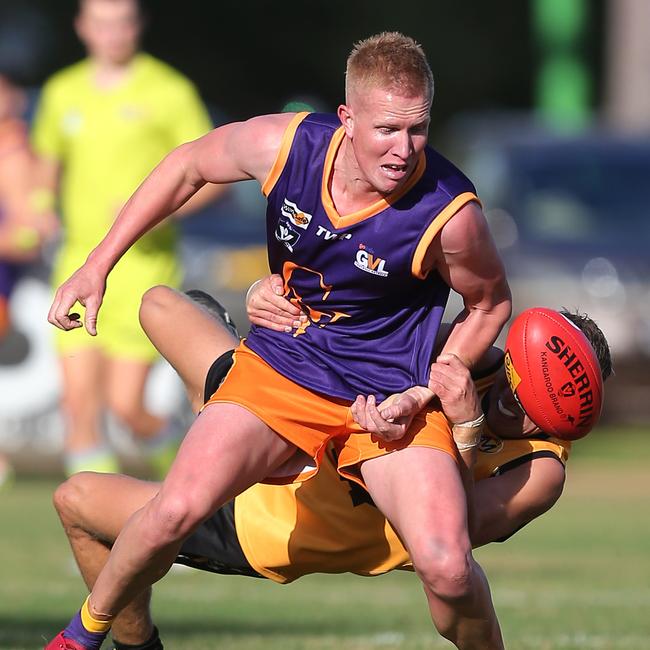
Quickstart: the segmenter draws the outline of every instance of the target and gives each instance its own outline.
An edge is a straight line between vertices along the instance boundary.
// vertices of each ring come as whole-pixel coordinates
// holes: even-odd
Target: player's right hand
[[[452,424],[471,421],[477,418],[482,412],[479,396],[469,370],[456,355],[449,353],[442,353],[431,366],[428,387],[439,398],[445,415]]]
[[[82,326],[78,314],[71,313],[71,309],[77,302],[85,307],[84,325],[88,333],[92,336],[96,335],[97,314],[101,305],[106,286],[106,277],[85,265],[78,270],[63,284],[58,289],[48,315],[48,321],[63,330],[71,330]]]
[[[253,284],[247,293],[246,300],[247,315],[252,324],[277,331],[290,332],[301,325],[307,316],[300,309],[284,297],[284,285],[281,275],[273,274],[262,279]]]

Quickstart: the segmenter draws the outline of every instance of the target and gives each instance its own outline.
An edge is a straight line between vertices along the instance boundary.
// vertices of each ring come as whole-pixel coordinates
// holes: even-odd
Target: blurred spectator
[[[57,228],[57,220],[47,193],[39,190],[35,182],[36,162],[29,147],[26,125],[22,118],[25,102],[24,92],[15,81],[10,65],[0,56],[0,364],[6,365],[21,362],[25,339],[11,327],[9,304],[10,296],[22,266],[37,259],[42,245],[52,238]],[[8,459],[0,454],[0,487],[8,481],[12,473]]]
[[[180,144],[198,137],[211,128],[209,117],[193,85],[177,71],[149,55],[138,51],[144,18],[137,0],[81,0],[75,23],[76,32],[86,48],[89,57],[55,74],[45,85],[34,120],[33,140],[51,187],[58,188],[63,222],[62,244],[53,269],[54,287],[79,267],[110,226],[121,207],[140,182],[167,152]],[[96,339],[88,336],[84,330],[56,333],[63,380],[63,409],[67,428],[64,459],[67,474],[82,470],[117,471],[117,456],[102,439],[101,422],[105,406],[133,432],[155,474],[162,477],[175,454],[179,432],[173,422],[149,411],[144,403],[145,383],[157,353],[140,328],[137,316],[141,294],[156,284],[179,286],[180,270],[175,248],[176,234],[174,225],[165,223],[143,238],[125,257],[108,288]],[[192,207],[200,206],[221,192],[218,186],[203,190]]]

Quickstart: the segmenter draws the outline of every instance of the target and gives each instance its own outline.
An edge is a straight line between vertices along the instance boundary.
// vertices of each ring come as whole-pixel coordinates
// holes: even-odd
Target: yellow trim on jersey
[[[477,201],[481,206],[481,202],[475,194],[471,192],[465,192],[454,198],[437,216],[429,226],[424,233],[418,244],[412,260],[412,275],[420,279],[425,279],[431,269],[424,269],[425,257],[431,243],[443,227],[463,206],[472,201]]]
[[[323,172],[321,194],[321,200],[327,215],[332,225],[336,228],[343,228],[356,224],[381,212],[404,196],[421,178],[426,168],[426,156],[422,151],[416,167],[410,177],[401,188],[367,207],[345,216],[341,216],[334,205],[330,190],[330,184],[334,169],[334,163],[339,149],[344,138],[345,132],[343,127],[339,127],[333,136],[326,155]]]
[[[296,131],[301,122],[310,114],[307,112],[301,112],[295,114],[284,132],[280,148],[270,171],[262,185],[262,192],[267,198],[280,176],[286,164]]]
[[[571,444],[567,441],[551,438],[544,440],[538,438],[502,439],[492,433],[486,428],[479,443],[476,463],[474,467],[474,479],[478,482],[500,474],[503,467],[514,461],[521,459],[526,459],[542,452],[550,452],[565,466],[571,449]]]

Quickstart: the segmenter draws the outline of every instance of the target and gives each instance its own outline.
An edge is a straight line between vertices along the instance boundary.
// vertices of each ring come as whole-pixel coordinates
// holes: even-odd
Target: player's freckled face
[[[355,92],[348,106],[348,119],[343,122],[352,146],[354,160],[360,180],[368,185],[368,189],[384,195],[394,191],[409,178],[416,166],[420,155],[427,143],[431,101],[427,95],[409,96],[379,88],[371,88]]]

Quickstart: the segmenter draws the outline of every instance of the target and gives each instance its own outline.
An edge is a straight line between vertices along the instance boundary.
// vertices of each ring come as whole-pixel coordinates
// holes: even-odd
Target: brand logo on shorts
[[[285,198],[281,210],[281,214],[285,217],[295,226],[302,229],[307,229],[312,219],[312,215],[304,212],[294,203]]]
[[[386,269],[386,260],[381,258],[368,250],[364,244],[360,244],[356,256],[354,263],[354,266],[365,272],[378,276],[385,277],[389,275],[389,273]]]

